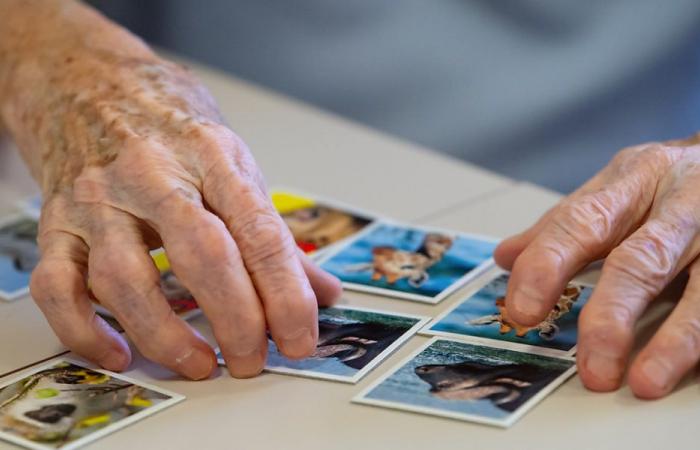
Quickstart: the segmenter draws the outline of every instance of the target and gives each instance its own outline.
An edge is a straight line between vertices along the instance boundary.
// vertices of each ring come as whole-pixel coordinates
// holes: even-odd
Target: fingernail
[[[315,343],[310,329],[306,328],[302,328],[281,339],[281,350],[284,355],[290,358],[301,358],[308,357],[312,352],[315,346]]]
[[[604,381],[616,382],[620,376],[620,359],[611,355],[605,354],[598,352],[591,352],[586,359],[586,369],[596,377]]]
[[[217,362],[210,352],[206,352],[198,348],[192,347],[179,358],[176,359],[176,363],[182,374],[188,378],[195,380],[199,380],[207,378],[211,374]]]
[[[100,364],[103,367],[108,370],[119,372],[125,370],[129,365],[131,361],[130,356],[120,349],[118,350],[110,350],[106,356],[102,360]]]
[[[653,384],[657,387],[664,390],[668,388],[670,373],[670,368],[665,360],[657,358],[648,358],[643,364],[641,370],[645,377]]]
[[[542,307],[543,300],[541,295],[533,289],[525,286],[520,286],[514,293],[513,303],[517,314],[529,322],[541,320],[540,317],[543,314]]]
[[[265,360],[263,352],[256,348],[250,351],[244,353],[234,354],[229,357],[229,362],[227,362],[227,366],[231,375],[237,378],[248,378],[253,377],[259,374],[264,366]]]

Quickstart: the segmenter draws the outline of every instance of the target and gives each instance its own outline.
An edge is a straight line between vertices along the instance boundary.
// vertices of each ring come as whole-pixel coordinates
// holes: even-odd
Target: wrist
[[[82,124],[70,124],[66,114],[68,109],[78,104],[80,95],[86,94],[85,88],[115,79],[114,75],[104,78],[111,69],[123,66],[122,61],[130,61],[128,65],[157,63],[159,58],[140,40],[87,6],[72,0],[3,0],[0,4],[0,122],[14,138],[33,175],[45,190],[56,175],[47,173],[67,164],[69,151],[77,151],[70,145],[60,145],[69,129]]]

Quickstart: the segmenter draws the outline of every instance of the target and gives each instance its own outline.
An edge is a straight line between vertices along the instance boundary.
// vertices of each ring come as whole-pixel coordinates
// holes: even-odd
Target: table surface
[[[351,398],[428,339],[417,335],[355,386],[267,373],[250,380],[232,380],[223,369],[207,381],[187,382],[137,356],[126,374],[188,396],[186,401],[94,443],[88,448],[112,449],[135,448],[189,449],[194,448],[274,448],[333,449],[382,448],[422,449],[437,445],[441,448],[544,448],[563,445],[570,449],[696,447],[689,432],[700,418],[696,383],[688,382],[665,399],[652,402],[637,400],[626,387],[612,394],[589,393],[575,376],[508,430],[350,403]],[[291,187],[329,197],[401,220],[463,231],[503,237],[527,227],[560,198],[557,194],[526,183],[519,183],[383,134],[195,64],[192,68],[211,89],[230,124],[249,143],[271,186]],[[65,351],[29,297],[9,303],[0,303],[0,376]],[[17,200],[37,191],[8,141],[0,144],[0,214],[10,211]],[[347,291],[341,303],[434,317],[460,299],[459,291],[437,306],[394,300]],[[648,335],[670,304],[657,301],[657,307],[639,328],[640,335]],[[213,343],[205,317],[191,322]],[[584,276],[593,281],[598,274],[593,268]],[[0,450],[16,448],[0,442]]]

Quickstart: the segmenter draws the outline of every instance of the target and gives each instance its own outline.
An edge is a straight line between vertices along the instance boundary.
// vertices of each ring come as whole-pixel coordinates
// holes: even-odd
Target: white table
[[[188,396],[187,401],[94,443],[91,448],[109,449],[140,448],[190,449],[195,448],[357,449],[362,448],[488,448],[537,449],[563,447],[570,449],[628,448],[695,448],[691,430],[700,419],[697,385],[689,382],[665,399],[649,403],[635,399],[626,387],[612,394],[593,394],[584,389],[577,377],[568,382],[509,430],[353,404],[349,399],[426,340],[416,336],[356,386],[271,374],[248,380],[233,380],[222,370],[210,380],[187,382],[137,356],[127,374]],[[248,142],[272,185],[288,186],[328,196],[402,220],[501,237],[521,230],[557,201],[559,195],[529,184],[518,183],[379,133],[200,66],[193,67],[215,95],[232,127]],[[0,374],[46,358],[64,350],[29,298],[0,306]],[[18,197],[34,192],[17,157],[0,149],[0,211],[6,211]],[[366,294],[347,292],[342,303],[433,316],[460,299],[459,292],[437,306],[392,300]],[[205,319],[200,317],[192,322],[208,338],[212,338]],[[659,304],[657,315],[669,307]],[[0,442],[0,449],[15,448]],[[595,270],[586,276],[595,279]]]

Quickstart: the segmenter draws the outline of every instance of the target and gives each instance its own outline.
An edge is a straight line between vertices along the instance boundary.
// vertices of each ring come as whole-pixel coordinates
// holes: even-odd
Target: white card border
[[[440,337],[434,337],[399,362],[388,371],[352,398],[352,403],[381,407],[396,410],[406,411],[428,415],[448,418],[505,428],[509,428],[544,398],[555,390],[576,373],[577,367],[574,359],[567,357],[553,357],[549,355],[537,355],[558,359],[567,360],[573,362],[573,366],[565,371],[504,419],[494,419],[482,417],[474,414],[467,414],[427,407],[413,405],[392,401],[372,399],[366,397],[370,392],[397,372],[422,352],[438,341],[449,341],[497,349],[507,351],[513,351],[521,353],[529,353],[523,351],[499,348],[487,345],[481,345],[468,342],[458,339],[451,339]]]
[[[152,407],[136,413],[117,422],[63,446],[57,447],[62,450],[73,450],[95,441],[181,402],[187,398],[183,395],[121,374],[98,368],[79,359],[68,357],[57,357],[39,365],[34,366],[22,371],[17,375],[4,381],[0,381],[0,389],[17,382],[28,376],[53,366],[61,362],[65,362],[75,364],[145,388],[172,397]],[[55,450],[58,448],[53,446],[36,443],[0,430],[0,439],[27,448],[35,450]]]
[[[395,341],[380,353],[364,367],[351,376],[346,376],[330,374],[308,370],[301,370],[289,368],[282,366],[270,366],[266,363],[264,371],[271,373],[296,376],[300,377],[333,381],[351,384],[355,384],[365,377],[371,371],[388,358],[407,342],[411,338],[417,335],[418,331],[428,323],[431,317],[425,316],[385,311],[372,308],[357,307],[348,305],[336,305],[328,308],[359,311],[390,316],[410,318],[419,320],[412,327],[405,332]],[[217,358],[218,363],[225,366],[225,361],[221,358]]]
[[[7,291],[1,288],[0,289],[0,300],[7,302],[13,302],[23,297],[27,296],[30,292],[30,288],[29,285],[14,291]],[[26,210],[21,212],[15,212],[0,218],[0,228],[10,224],[15,221],[22,219],[32,220],[38,224],[38,218],[26,213]]]
[[[479,276],[495,264],[492,257],[482,262],[460,278],[456,280],[449,286],[434,297],[371,286],[356,283],[341,281],[343,286],[350,290],[406,300],[432,304],[437,304]],[[315,261],[321,266],[363,237],[382,225],[411,229],[426,232],[436,232],[472,240],[479,240],[497,244],[501,239],[475,234],[467,233],[435,227],[402,223],[388,219],[379,219],[360,232],[352,236],[341,245],[327,250]]]
[[[468,290],[452,305],[430,320],[417,334],[427,337],[443,337],[483,346],[495,347],[553,357],[572,357],[576,354],[577,348],[577,344],[566,350],[562,350],[521,343],[463,334],[448,332],[431,330],[431,327],[438,323],[491,282],[502,275],[511,273],[495,265],[486,270],[480,275],[478,280],[475,279]],[[594,289],[596,285],[578,281],[574,278],[572,282],[583,287]]]

